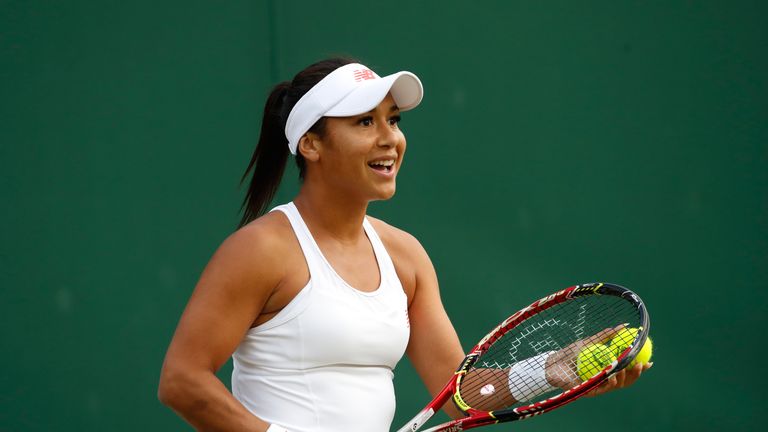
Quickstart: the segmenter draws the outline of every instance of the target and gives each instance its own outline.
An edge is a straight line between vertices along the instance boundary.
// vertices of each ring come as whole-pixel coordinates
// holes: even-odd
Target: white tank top
[[[362,292],[347,284],[335,271],[323,255],[293,203],[274,208],[286,214],[297,237],[309,268],[310,280],[288,305],[270,320],[248,331],[233,355],[232,393],[250,411],[265,421],[283,426],[291,432],[340,432],[347,431],[388,432],[395,411],[393,370],[405,350],[410,334],[406,297],[391,260],[377,234],[366,218],[363,223],[364,230],[373,247],[380,272],[380,286],[374,292]]]

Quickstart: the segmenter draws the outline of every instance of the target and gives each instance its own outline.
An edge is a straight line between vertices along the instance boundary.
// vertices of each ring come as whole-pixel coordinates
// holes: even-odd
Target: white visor
[[[372,110],[391,92],[395,103],[402,112],[416,107],[423,98],[423,88],[418,76],[404,70],[381,78],[366,66],[356,63],[352,63],[338,68],[329,74],[308,91],[296,104],[291,111],[286,122],[285,132],[291,154],[296,154],[298,143],[302,136],[322,117],[347,117],[361,114]]]

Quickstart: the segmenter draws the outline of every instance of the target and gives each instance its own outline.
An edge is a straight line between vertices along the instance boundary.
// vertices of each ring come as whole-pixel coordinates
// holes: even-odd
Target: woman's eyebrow
[[[399,107],[395,104],[394,104],[390,107],[389,112],[399,111]],[[376,107],[375,107],[366,113],[364,114],[372,114],[376,111]]]

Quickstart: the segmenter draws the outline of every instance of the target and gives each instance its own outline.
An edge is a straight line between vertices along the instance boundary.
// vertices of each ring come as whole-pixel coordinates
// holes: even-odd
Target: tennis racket
[[[616,373],[629,365],[643,346],[649,331],[649,317],[642,300],[633,292],[621,286],[607,283],[588,283],[567,288],[543,298],[510,316],[479,341],[467,355],[451,379],[433,400],[398,432],[417,432],[450,398],[465,417],[432,427],[423,432],[460,431],[481,426],[529,418],[565,405],[590,392]]]

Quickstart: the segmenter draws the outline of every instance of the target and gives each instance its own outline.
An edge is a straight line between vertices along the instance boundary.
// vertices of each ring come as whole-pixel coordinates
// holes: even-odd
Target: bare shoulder
[[[295,237],[287,218],[277,212],[273,212],[256,219],[233,233],[224,240],[212,259],[212,263],[224,264],[225,268],[241,270],[245,274],[257,275],[262,278],[266,276],[272,280],[280,278],[285,256],[291,253],[292,239],[295,243]]]
[[[390,254],[395,253],[404,257],[415,258],[427,254],[420,242],[411,234],[399,228],[393,226],[379,219],[369,216],[368,217],[369,220],[381,239]]]
[[[275,211],[266,214],[252,221],[229,236],[228,241],[232,240],[235,243],[251,244],[254,247],[266,247],[271,248],[278,247],[289,239],[293,238],[294,234],[289,221],[283,213]]]
[[[224,363],[240,342],[244,334],[264,312],[277,289],[291,272],[286,270],[285,253],[290,254],[290,241],[284,241],[293,235],[289,223],[278,215],[269,214],[256,220],[228,236],[215,252],[203,271],[188,302],[179,324],[167,358],[172,358],[177,362],[192,364],[215,371]]]
[[[419,281],[430,280],[434,278],[434,269],[426,251],[419,241],[412,234],[393,226],[381,220],[368,216],[369,220],[381,239],[395,266],[398,276],[409,299],[409,303],[413,300]]]

